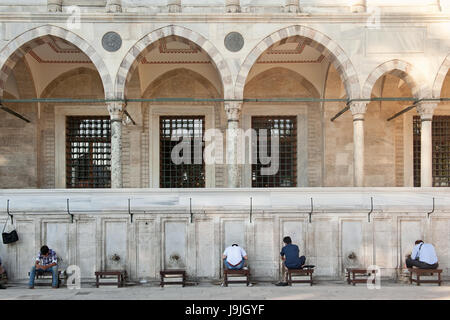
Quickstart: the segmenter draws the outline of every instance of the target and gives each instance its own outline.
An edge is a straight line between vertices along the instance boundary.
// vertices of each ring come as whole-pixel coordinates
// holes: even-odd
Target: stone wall
[[[412,250],[415,240],[422,239],[435,245],[444,277],[450,277],[450,239],[448,231],[450,227],[450,190],[419,190],[408,188],[352,188],[316,188],[285,190],[274,189],[260,190],[244,189],[240,190],[218,189],[204,190],[195,193],[177,190],[156,191],[132,189],[117,191],[97,190],[87,193],[75,190],[0,192],[0,204],[9,199],[20,240],[16,244],[0,245],[0,255],[12,281],[24,281],[41,245],[46,244],[63,258],[62,268],[73,263],[81,267],[83,280],[93,279],[95,270],[125,268],[134,282],[142,279],[157,280],[161,269],[186,268],[189,279],[219,279],[222,267],[220,256],[226,246],[236,242],[246,249],[253,277],[258,280],[273,281],[278,279],[280,271],[279,254],[284,236],[289,235],[307,258],[307,263],[316,265],[315,278],[320,279],[342,279],[346,267],[366,267],[372,264],[380,266],[383,279],[395,279],[404,267],[404,256]],[[75,214],[73,224],[66,210],[66,198],[70,199],[71,212]],[[431,211],[432,197],[436,198],[436,210],[427,220],[427,212]],[[310,197],[314,198],[314,212],[309,223]],[[189,210],[189,198],[192,198],[194,216],[191,224]],[[374,197],[374,210],[369,221],[370,197]],[[131,198],[132,224],[127,209],[127,198]],[[250,222],[249,197],[253,199],[252,217]],[[110,258],[115,254],[121,258],[116,262]],[[0,223],[5,221],[4,215]]]

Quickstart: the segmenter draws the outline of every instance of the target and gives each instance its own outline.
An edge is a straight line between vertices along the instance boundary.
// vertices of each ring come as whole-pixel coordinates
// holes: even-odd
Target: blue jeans
[[[228,263],[226,259],[224,259],[225,267],[226,265],[227,269],[232,270],[241,270],[244,266],[245,261],[246,260],[242,259],[241,263],[236,266],[232,266]]]
[[[29,286],[33,288],[34,284],[36,272],[47,272],[51,271],[52,275],[52,287],[57,287],[58,285],[58,266],[56,265],[49,269],[43,270],[45,269],[36,269],[36,266],[33,266],[30,272]]]

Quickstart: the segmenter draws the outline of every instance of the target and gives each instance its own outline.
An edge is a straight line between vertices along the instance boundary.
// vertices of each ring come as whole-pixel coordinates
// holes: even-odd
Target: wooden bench
[[[250,271],[247,267],[247,269],[234,270],[225,268],[224,271],[224,286],[227,287],[229,283],[245,283],[248,287],[250,283],[249,277],[250,275]],[[237,276],[246,277],[246,280],[231,280],[232,278]],[[228,276],[231,275],[231,277]]]
[[[349,284],[353,284],[354,287],[357,283],[367,283],[368,280],[372,273],[376,274],[377,270],[375,269],[369,270],[365,268],[346,268],[347,274],[346,272],[347,282]],[[372,279],[372,284],[375,284],[375,279],[376,278]]]
[[[442,282],[441,277],[442,269],[427,269],[411,268],[407,268],[410,273],[410,278],[409,276],[410,284],[414,283],[415,281],[419,287],[421,283],[437,283],[440,287]],[[432,275],[437,274],[437,279],[430,279],[424,280],[419,277],[424,276],[434,276]],[[413,278],[413,274],[416,274],[416,279]]]
[[[52,281],[53,277],[52,272],[51,270],[36,270],[35,277],[35,279],[50,279],[50,280],[49,284],[52,285]],[[58,277],[57,288],[59,288],[61,284],[61,270],[58,270]],[[28,272],[28,277],[30,277],[30,272]]]
[[[314,266],[309,266],[307,265],[302,267],[302,269],[287,269],[286,277],[286,281],[290,287],[291,285],[292,287],[292,283],[309,283],[311,287],[313,284],[313,278],[312,278],[314,271]],[[305,280],[294,280],[293,281],[292,276],[296,276],[309,277],[309,279]]]
[[[161,278],[160,285],[162,287],[164,287],[164,285],[175,284],[181,284],[183,288],[185,286],[186,278],[186,274],[185,270],[161,270],[160,273],[160,280]],[[182,277],[182,281],[165,281],[166,278],[173,278],[175,277]]]
[[[99,285],[115,285],[119,288],[124,286],[125,280],[127,278],[127,274],[125,270],[113,270],[109,271],[99,271],[95,272],[96,280],[96,287],[99,288]],[[106,276],[117,276],[117,281],[115,282],[100,282],[101,279],[105,279]]]

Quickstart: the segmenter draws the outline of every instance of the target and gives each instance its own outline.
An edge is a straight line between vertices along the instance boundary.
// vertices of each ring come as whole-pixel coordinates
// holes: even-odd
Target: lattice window
[[[269,157],[278,155],[279,159],[279,169],[277,173],[273,175],[261,175],[261,168],[270,167],[271,163],[263,165],[260,161],[259,156],[257,162],[252,164],[252,187],[295,187],[297,184],[297,122],[295,116],[256,116],[252,118],[252,129],[256,130],[257,140],[257,154],[259,155],[261,149],[259,138],[262,133],[259,129],[267,129],[267,153]],[[273,156],[271,153],[271,135],[273,134],[279,137],[279,150]]]
[[[433,187],[450,187],[450,116],[434,116],[432,124],[432,167]],[[420,117],[415,116],[413,121],[414,135],[414,186],[419,187],[420,185],[420,161],[421,126]]]
[[[110,169],[111,155],[111,139],[110,118],[106,116],[70,116],[66,118],[66,188],[110,188],[111,182],[111,173]]]
[[[204,128],[205,116],[160,116],[160,188],[201,188],[205,187],[205,167],[203,158],[204,146],[203,138],[204,136]],[[184,142],[189,143],[182,149],[184,150],[176,153],[184,162],[178,163],[180,159],[176,160],[172,159],[172,152],[176,146]]]

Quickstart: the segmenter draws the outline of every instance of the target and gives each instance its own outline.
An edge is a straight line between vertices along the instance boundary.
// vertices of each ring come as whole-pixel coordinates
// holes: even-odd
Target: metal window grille
[[[204,148],[204,144],[203,140],[204,134],[204,124],[205,120],[204,116],[160,116],[160,188],[205,188],[205,168],[203,156]],[[181,150],[178,149],[174,150],[175,146],[187,142]],[[172,151],[177,155],[178,159],[172,159]]]
[[[70,116],[66,118],[66,188],[110,188],[111,184],[111,135],[110,118],[106,116]]]
[[[433,187],[450,187],[450,116],[434,116],[432,124],[432,167]],[[421,125],[420,116],[415,116],[413,121],[414,139],[414,186],[419,187],[420,185],[420,163]]]
[[[297,122],[295,116],[256,116],[252,118],[252,129],[256,130],[257,142],[256,152],[258,156],[256,163],[252,163],[252,187],[295,187],[297,184]],[[261,148],[259,138],[261,133],[260,129],[267,129],[267,153],[269,157],[278,155],[279,159],[279,169],[277,173],[273,175],[261,175],[261,168],[270,167],[271,164],[262,164],[259,157],[260,149]],[[271,134],[279,136],[279,149],[276,154],[271,155]]]

